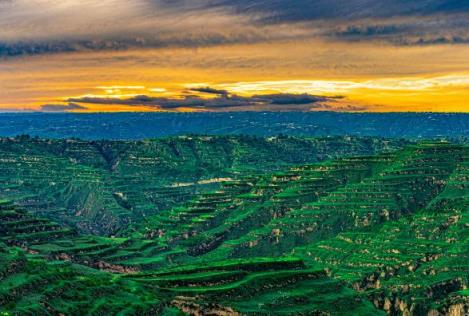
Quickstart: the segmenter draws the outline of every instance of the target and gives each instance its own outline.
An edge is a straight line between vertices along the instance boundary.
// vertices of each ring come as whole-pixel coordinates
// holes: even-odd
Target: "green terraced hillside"
[[[405,141],[368,138],[354,138],[342,137],[309,139],[285,137],[259,138],[245,136],[221,137],[183,136],[174,138],[140,141],[82,141],[74,139],[68,140],[42,140],[23,136],[21,137],[0,139],[0,197],[11,199],[31,210],[72,226],[83,232],[110,235],[136,221],[189,200],[196,193],[209,191],[217,188],[220,182],[246,175],[255,175],[263,172],[280,169],[290,165],[321,161],[346,155],[372,154],[402,147]]]
[[[110,214],[131,206],[122,216],[134,213],[140,192],[116,194],[132,187],[137,179],[152,178],[165,172],[155,167],[154,156],[144,172],[145,156],[134,148],[160,147],[159,141],[144,143],[98,143],[75,142],[101,148],[103,161],[99,162],[89,153],[83,156],[61,141],[65,149],[50,159],[25,160],[25,157],[52,157],[51,147],[57,148],[58,141],[24,140],[16,139],[4,150],[2,176],[17,181],[4,181],[4,196],[8,198],[0,201],[0,314],[11,315],[353,315],[464,315],[469,313],[469,149],[468,145],[443,142],[423,142],[407,145],[367,139],[368,145],[358,145],[352,150],[338,145],[339,139],[313,139],[307,140],[284,138],[282,148],[290,148],[289,155],[299,148],[297,143],[312,143],[337,149],[310,161],[297,161],[289,156],[261,156],[259,146],[249,152],[265,159],[259,160],[245,153],[222,169],[229,173],[209,175],[226,178],[217,185],[191,191],[184,199],[153,212],[145,211],[119,227],[112,235],[98,235],[57,214],[56,200],[64,203],[89,186],[89,194],[109,194],[117,206]],[[39,170],[59,183],[57,190],[25,184],[39,162],[49,164]],[[7,167],[9,159],[22,150],[30,152]],[[80,182],[72,192],[62,183]],[[113,172],[136,176],[120,180]],[[178,191],[186,180],[175,177],[170,181],[179,181]],[[139,163],[129,164],[130,157],[138,157]],[[81,169],[70,177],[68,168]],[[201,172],[191,161],[191,172]],[[107,221],[95,224],[107,225],[111,219],[104,217]],[[42,204],[37,202],[46,197],[50,199]],[[176,168],[190,163],[178,162]],[[63,203],[63,212],[71,208]],[[112,185],[122,185],[117,192]],[[42,181],[39,175],[31,180]]]

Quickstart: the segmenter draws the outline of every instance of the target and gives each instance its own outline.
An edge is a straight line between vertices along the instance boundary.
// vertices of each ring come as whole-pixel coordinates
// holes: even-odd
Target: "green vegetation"
[[[24,136],[0,139],[0,197],[8,198],[30,210],[71,226],[82,232],[104,235],[111,235],[133,223],[190,200],[195,193],[213,191],[224,180],[276,170],[292,165],[320,161],[345,155],[373,154],[385,150],[391,150],[401,147],[406,141],[365,138],[350,138],[342,137],[311,139],[284,137],[274,137],[267,139],[252,137],[221,137],[183,136],[174,138],[140,141],[97,141],[63,140],[42,140]]]
[[[248,138],[217,138],[217,151],[229,143],[244,152],[227,163],[209,149],[214,139],[194,137],[140,143],[124,142],[87,143],[78,141],[4,140],[0,166],[3,182],[1,192],[5,199],[0,201],[0,311],[11,314],[120,315],[176,315],[183,313],[194,315],[446,315],[463,315],[469,311],[469,176],[468,145],[443,142],[423,142],[416,144],[388,143],[384,140],[360,139],[312,139],[282,138],[269,141],[277,143],[278,157],[271,157],[273,148],[265,144],[264,154],[255,140],[248,146]],[[121,216],[112,235],[89,234],[96,230],[70,217],[71,205],[95,205],[75,197],[83,192],[87,188],[90,195],[111,198],[102,204],[104,217],[88,217],[97,226],[108,225]],[[163,186],[177,182],[168,193],[185,197],[167,203],[170,207],[150,210],[158,199],[150,194],[152,186]],[[329,154],[307,161],[295,161],[294,154],[304,145],[329,149]],[[181,158],[165,161],[165,168],[154,162],[161,159],[156,153],[171,141],[181,150]],[[100,148],[101,162],[90,153],[73,157],[71,148],[78,144]],[[191,152],[201,156],[200,163],[206,161],[207,177],[189,154],[182,151],[187,144],[205,147]],[[184,182],[200,182],[212,178],[230,178],[217,183],[191,185],[191,193],[182,190]],[[51,150],[64,145],[62,152],[52,155]],[[68,183],[81,182],[72,192]],[[337,144],[351,141],[347,150]],[[60,185],[44,185],[52,179]],[[28,152],[19,160],[17,152]],[[151,161],[146,159],[144,154],[153,155]],[[185,167],[177,176],[175,169]],[[75,198],[80,202],[66,204]]]

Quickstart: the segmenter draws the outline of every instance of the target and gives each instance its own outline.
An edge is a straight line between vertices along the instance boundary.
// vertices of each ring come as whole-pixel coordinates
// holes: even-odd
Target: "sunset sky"
[[[469,112],[469,1],[455,0],[347,0],[99,0],[0,0],[0,111],[84,112],[89,111],[204,111],[291,110],[310,111],[319,110],[384,112],[403,111]]]

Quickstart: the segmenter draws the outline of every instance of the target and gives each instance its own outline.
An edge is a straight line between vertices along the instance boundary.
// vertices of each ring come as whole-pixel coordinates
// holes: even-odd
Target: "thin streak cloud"
[[[359,89],[365,89],[385,91],[416,91],[436,89],[447,87],[456,86],[469,89],[469,75],[463,75],[428,78],[387,78],[371,80],[359,81],[307,80],[264,81],[258,82],[240,82],[233,84],[221,84],[216,86],[217,88],[226,89],[235,93],[257,93],[265,91],[287,91],[290,93],[304,93],[308,91],[314,91],[322,93],[345,93]]]
[[[145,0],[127,1],[121,0],[85,1],[65,0],[58,2],[50,0],[13,0],[0,2],[0,56],[6,57],[67,52],[110,50],[123,50],[135,48],[188,47],[211,46],[232,43],[255,43],[268,41],[309,39],[313,38],[340,41],[384,41],[393,45],[419,45],[466,44],[469,37],[468,7],[464,1],[424,0],[414,1],[352,0],[345,3],[337,0],[307,1],[303,0],[247,1],[220,0],[216,1],[153,1]]]

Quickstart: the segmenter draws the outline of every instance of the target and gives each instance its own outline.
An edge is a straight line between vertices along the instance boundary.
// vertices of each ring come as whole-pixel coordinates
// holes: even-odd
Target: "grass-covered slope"
[[[213,190],[221,181],[283,168],[288,165],[312,162],[349,155],[373,154],[377,152],[399,148],[406,142],[367,138],[347,138],[343,137],[314,139],[284,137],[262,138],[237,136],[229,137],[198,137],[194,136],[142,141],[91,141],[69,140],[44,140],[21,137],[0,139],[0,197],[9,198],[33,211],[39,212],[58,221],[76,227],[79,231],[100,234],[112,234],[131,223],[179,204],[191,198],[193,194]]]
[[[218,191],[216,195],[204,195],[184,209],[177,209],[164,216],[152,218],[155,231],[151,230],[150,236],[156,236],[173,251],[163,251],[169,263],[210,262],[226,258],[249,258],[257,256],[272,256],[293,255],[306,260],[308,266],[329,272],[331,277],[344,282],[371,301],[378,308],[392,314],[409,313],[418,315],[429,312],[463,314],[469,307],[467,292],[469,269],[467,265],[469,250],[467,215],[468,180],[467,147],[445,143],[423,143],[392,154],[341,160],[304,167],[293,168],[287,172],[274,174],[255,179],[247,179],[249,192]]]
[[[250,258],[213,262],[203,265],[186,264],[168,269],[151,270],[138,272],[128,267],[105,262],[106,254],[117,252],[121,249],[132,250],[128,239],[116,239],[88,236],[79,236],[74,233],[60,234],[60,229],[45,219],[37,219],[29,213],[6,201],[2,201],[0,207],[2,222],[0,226],[0,268],[0,311],[7,315],[84,315],[133,315],[178,314],[182,311],[190,314],[237,315],[241,313],[268,314],[319,313],[376,315],[379,311],[374,308],[371,303],[341,282],[332,279],[322,270],[308,268],[300,258],[289,257],[277,258]],[[37,235],[36,229],[26,224],[34,221],[40,227],[41,235]],[[13,227],[20,229],[25,233],[15,234]]]
[[[444,189],[426,205],[412,214],[378,226],[353,232],[342,233],[333,238],[300,249],[301,257],[310,258],[314,265],[329,269],[337,278],[347,282],[354,288],[367,293],[377,306],[393,314],[409,312],[419,315],[429,311],[462,315],[469,311],[469,297],[467,290],[469,283],[469,173],[466,148],[464,161],[458,164],[446,181]]]
[[[0,243],[0,314],[5,315],[85,315],[154,315],[160,313],[164,307],[158,296],[153,292],[147,290],[137,282],[125,279],[103,272],[83,266],[64,261],[46,261],[39,257],[26,253],[20,249],[8,247]]]
[[[49,212],[36,212],[6,201],[0,203],[0,238],[2,255],[0,285],[3,310],[9,313],[27,314],[28,307],[35,314],[47,313],[112,315],[117,314],[176,314],[182,311],[191,315],[377,315],[462,315],[469,312],[469,263],[468,146],[443,142],[423,142],[397,151],[300,164],[273,171],[240,173],[238,177],[225,181],[213,191],[197,193],[183,204],[143,217],[111,237],[82,234],[65,223],[38,216]],[[135,163],[131,173],[140,171]]]
[[[209,264],[187,265],[174,269],[134,275],[129,277],[152,288],[175,295],[171,304],[188,313],[205,315],[211,313],[215,315],[236,314],[269,315],[275,314],[280,315],[324,315],[328,314],[339,315],[378,315],[382,313],[364,298],[359,295],[353,290],[345,287],[343,283],[329,277],[325,271],[308,268],[300,258],[284,257],[282,258],[249,258],[234,260],[216,261]]]

